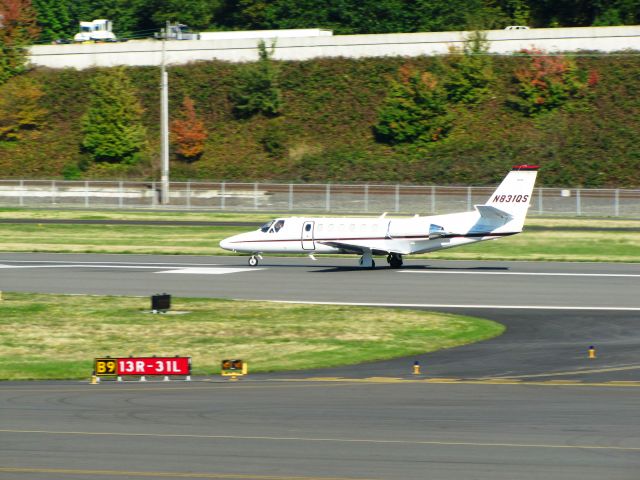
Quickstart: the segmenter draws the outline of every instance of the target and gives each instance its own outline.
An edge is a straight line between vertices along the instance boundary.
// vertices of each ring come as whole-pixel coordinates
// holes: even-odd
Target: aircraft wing
[[[378,242],[364,241],[360,241],[354,240],[347,242],[338,241],[334,240],[330,241],[316,241],[317,243],[341,249],[347,252],[362,254],[365,250],[369,250],[374,254],[379,255],[391,253],[404,254],[410,254],[410,251],[406,251],[396,248],[381,248]]]

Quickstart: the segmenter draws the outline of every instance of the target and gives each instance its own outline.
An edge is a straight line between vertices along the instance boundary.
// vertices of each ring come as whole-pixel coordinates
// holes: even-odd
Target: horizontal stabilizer
[[[492,206],[488,205],[475,205],[475,207],[482,217],[487,219],[494,220],[510,221],[513,217],[512,215],[504,211]]]

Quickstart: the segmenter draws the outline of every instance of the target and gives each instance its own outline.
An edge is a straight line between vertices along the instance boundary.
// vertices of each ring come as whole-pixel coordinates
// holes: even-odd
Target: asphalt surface
[[[395,305],[468,314],[498,320],[508,326],[505,335],[487,342],[419,357],[424,375],[410,375],[414,358],[320,371],[255,376],[233,383],[210,379],[188,383],[139,383],[33,382],[0,384],[0,479],[165,478],[308,479],[616,479],[637,480],[640,463],[640,348],[640,266],[627,264],[579,264],[508,262],[452,262],[408,261],[405,270],[355,268],[356,259],[265,258],[257,268],[248,267],[243,257],[183,257],[96,255],[0,254],[0,289],[4,291],[146,295],[165,291],[174,295]],[[587,346],[596,345],[598,359],[587,359]]]
[[[0,478],[40,480],[148,478],[261,479],[315,480],[320,479],[492,479],[583,479],[636,480],[640,466],[640,432],[637,389],[585,387],[543,387],[494,385],[384,384],[253,382],[180,384],[71,385],[67,384],[1,385],[0,400],[3,418],[0,433]]]

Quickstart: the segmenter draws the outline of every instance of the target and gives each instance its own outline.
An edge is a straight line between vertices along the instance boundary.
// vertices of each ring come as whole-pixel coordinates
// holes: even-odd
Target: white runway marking
[[[211,267],[194,267],[190,268],[185,268],[170,270],[166,270],[154,273],[172,273],[183,274],[214,275],[236,273],[251,271],[263,270],[260,268],[249,267],[243,268],[235,268],[223,267],[219,268]]]
[[[448,274],[477,275],[508,275],[531,276],[559,276],[582,277],[622,277],[627,278],[631,277],[640,278],[640,274],[613,274],[579,273],[564,273],[560,272],[556,273],[552,272],[548,273],[540,272],[514,272],[492,271],[460,271],[438,270],[399,270],[399,273],[433,274],[439,274],[437,275]]]
[[[102,268],[123,269],[158,269],[163,267],[155,266],[133,265],[110,265],[106,264],[102,265],[73,264],[59,264],[55,265],[0,265],[0,268],[13,269],[24,269],[31,268],[29,269],[44,268],[94,268],[98,267]]]
[[[121,269],[146,269],[157,270],[152,273],[171,273],[209,275],[229,274],[250,271],[262,270],[262,268],[244,267],[239,268],[216,266],[216,264],[203,264],[208,266],[197,265],[188,263],[184,264],[146,264],[142,265],[128,264],[121,264],[81,263],[77,264],[73,263],[68,264],[56,263],[55,264],[39,265],[35,264],[31,265],[14,265],[0,264],[0,269],[20,269],[59,268],[98,268]]]
[[[100,262],[80,261],[72,262],[67,260],[65,261],[41,260],[13,260],[13,262],[21,264],[23,263],[30,264],[43,264],[34,266],[42,266],[45,264],[58,265],[68,265],[79,266],[83,265],[90,266],[105,266],[112,265],[116,266],[120,265],[125,266],[129,266],[136,265],[131,262],[102,261]],[[161,266],[169,267],[174,266],[217,266],[221,264],[198,263],[198,264],[183,262],[145,262],[138,265]],[[9,264],[3,266],[11,267]]]

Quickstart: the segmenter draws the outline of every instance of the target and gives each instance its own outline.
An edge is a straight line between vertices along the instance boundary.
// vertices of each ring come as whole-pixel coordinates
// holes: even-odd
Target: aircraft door
[[[302,244],[302,250],[315,250],[314,235],[314,221],[307,221],[303,223],[302,230],[301,238]]]

